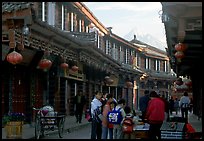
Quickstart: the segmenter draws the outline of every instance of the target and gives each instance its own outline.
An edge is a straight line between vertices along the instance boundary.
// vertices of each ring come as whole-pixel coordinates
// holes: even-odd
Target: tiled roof
[[[161,57],[167,57],[166,54],[158,52],[159,51],[150,50],[152,49],[148,49],[146,50],[147,54],[153,55]]]
[[[33,2],[2,2],[2,13],[7,12],[11,12],[20,10],[25,9],[31,7],[31,4],[32,6]]]

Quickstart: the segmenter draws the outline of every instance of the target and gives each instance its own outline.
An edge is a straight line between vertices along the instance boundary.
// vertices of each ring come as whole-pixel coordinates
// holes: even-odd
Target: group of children
[[[127,131],[125,134],[125,131],[123,129],[124,126],[123,125],[125,124],[124,119],[132,119],[133,117],[132,111],[130,107],[128,106],[126,106],[126,102],[125,99],[121,99],[118,101],[117,101],[114,99],[112,94],[106,94],[104,98],[103,96],[102,98],[103,94],[99,92],[96,92],[94,97],[91,103],[91,116],[92,118],[91,139],[119,139],[130,138],[131,133],[130,135]],[[116,118],[113,114],[118,115]],[[119,122],[116,122],[116,120],[120,120]],[[133,121],[131,126],[133,127]],[[115,114],[118,112],[120,114]],[[124,128],[127,129],[129,128]]]

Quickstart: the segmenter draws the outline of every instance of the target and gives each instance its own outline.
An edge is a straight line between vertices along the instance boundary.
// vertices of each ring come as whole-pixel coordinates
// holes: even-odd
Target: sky
[[[164,24],[163,24],[159,13],[163,13],[160,11],[162,10],[162,6],[160,2],[83,2],[98,20],[106,27],[112,27],[112,32],[117,35],[123,38],[127,34],[133,29],[140,33],[138,34],[149,34],[151,35],[166,45],[166,38]]]

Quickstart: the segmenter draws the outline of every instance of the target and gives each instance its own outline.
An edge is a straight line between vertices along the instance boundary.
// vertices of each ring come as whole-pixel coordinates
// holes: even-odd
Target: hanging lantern
[[[7,61],[12,64],[14,65],[20,63],[23,59],[22,55],[14,50],[14,51],[8,54],[7,57]]]
[[[175,45],[175,50],[178,51],[182,51],[182,52],[186,50],[187,48],[187,46],[186,45],[182,43],[179,43]]]
[[[175,84],[179,86],[183,84],[183,82],[181,78],[178,78],[175,82]]]
[[[106,76],[105,79],[106,81],[111,78],[108,76]]]
[[[176,87],[175,87],[177,92],[183,92],[188,90],[188,87],[186,85],[182,84],[183,85],[176,85]]]
[[[133,87],[133,83],[129,81],[127,81],[126,84],[127,87],[129,88]]]
[[[106,80],[106,83],[110,85],[111,84],[114,82],[113,79],[110,78]]]
[[[185,85],[189,87],[193,86],[192,85],[192,81],[190,80],[186,82],[185,81]]]
[[[178,59],[182,59],[184,57],[184,53],[182,51],[178,51],[175,53],[175,57]]]
[[[38,65],[40,69],[49,69],[52,65],[52,61],[51,61],[47,59],[44,59],[40,60],[40,61]]]
[[[61,63],[60,67],[63,69],[69,68],[68,67],[69,65],[68,64],[64,62],[65,63]]]
[[[75,65],[74,66],[73,65],[71,69],[73,69],[71,70],[75,72],[78,71],[78,67]]]

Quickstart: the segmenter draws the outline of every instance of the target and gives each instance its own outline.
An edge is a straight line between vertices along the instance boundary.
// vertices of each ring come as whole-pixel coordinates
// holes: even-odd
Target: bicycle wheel
[[[63,138],[64,124],[64,120],[65,122],[64,117],[62,117],[62,119],[61,117],[58,125],[58,129],[59,137],[62,138]]]
[[[35,122],[35,138],[38,139],[40,138],[41,129],[41,125],[40,118],[41,117],[37,116]]]

